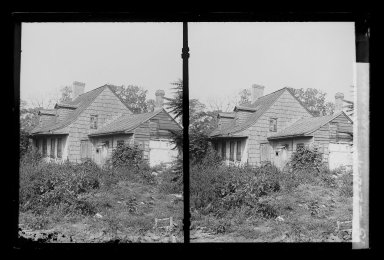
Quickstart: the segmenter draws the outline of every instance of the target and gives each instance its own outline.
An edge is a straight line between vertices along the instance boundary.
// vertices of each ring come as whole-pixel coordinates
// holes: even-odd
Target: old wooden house
[[[247,164],[255,166],[260,165],[266,162],[270,162],[282,169],[298,146],[316,146],[323,155],[323,160],[328,163],[331,169],[335,168],[341,165],[352,165],[353,122],[342,110],[343,96],[340,92],[335,95],[335,114],[327,116],[314,117],[308,110],[291,92],[287,87],[263,96],[264,86],[252,85],[252,102],[246,105],[236,106],[232,113],[218,113],[218,127],[210,135],[214,147],[227,164]]]
[[[142,148],[144,157],[152,166],[161,163],[169,163],[177,157],[178,153],[171,143],[171,131],[181,129],[181,127],[163,107],[164,91],[160,90],[156,91],[156,104],[153,112],[134,115],[126,105],[113,91],[110,85],[105,85],[85,93],[83,93],[86,84],[74,81],[73,85],[72,100],[65,103],[59,103],[51,110],[43,110],[39,112],[40,119],[39,124],[31,133],[34,145],[48,161],[60,162],[67,160],[74,162],[80,162],[88,157],[101,166],[111,155],[113,150],[119,143],[136,144]]]

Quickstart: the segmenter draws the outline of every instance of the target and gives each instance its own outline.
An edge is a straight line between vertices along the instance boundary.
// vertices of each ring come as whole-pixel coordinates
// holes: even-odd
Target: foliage
[[[130,85],[126,86],[122,85],[123,86],[111,86],[111,88],[116,94],[128,107],[134,114],[144,113],[148,112],[152,112],[154,107],[154,100],[150,99],[146,100],[147,91],[142,88],[138,86]]]
[[[43,214],[52,207],[60,208],[63,214],[75,213],[82,214],[93,214],[94,210],[93,206],[81,198],[81,195],[94,189],[98,189],[100,185],[99,181],[99,177],[102,173],[100,169],[96,165],[92,165],[88,163],[76,165],[68,162],[62,164],[58,164],[41,162],[37,163],[24,159],[20,166],[20,211],[32,210],[32,212],[39,215]]]
[[[190,188],[191,204],[194,208],[199,209],[205,214],[212,213],[219,217],[223,217],[233,210],[237,211],[241,209],[245,211],[245,214],[258,214],[265,217],[274,216],[274,208],[264,203],[259,203],[260,197],[279,191],[281,188],[280,182],[284,175],[274,166],[270,165],[255,168],[226,166],[220,162],[220,158],[214,153],[209,153],[198,163],[191,163],[191,173]]]
[[[299,170],[306,169],[304,170],[316,169],[320,172],[320,169],[323,165],[322,154],[323,153],[319,152],[317,147],[310,148],[303,146],[305,147],[298,147],[298,149],[294,152],[293,153],[290,162],[291,166],[293,170]]]
[[[289,88],[289,89],[300,102],[311,112],[313,116],[318,116],[329,115],[333,113],[334,109],[334,104],[330,102],[325,102],[325,98],[326,94],[320,90],[314,89],[315,88],[299,89]]]
[[[183,192],[183,160],[180,156],[175,162],[173,162],[172,166],[161,173],[162,179],[159,189],[166,194],[181,193]]]
[[[143,150],[137,145],[129,145],[124,143],[124,144],[119,143],[117,147],[113,150],[111,158],[111,163],[114,168],[123,167],[133,167],[138,168],[139,164],[143,163]]]
[[[168,100],[168,102],[166,102],[167,108],[170,109],[170,113],[174,114],[174,118],[182,120],[183,116],[183,82],[180,78],[177,82],[170,83],[176,87],[172,88],[174,89],[174,97],[172,98],[168,98],[164,97],[164,99]]]
[[[69,86],[65,86],[60,89],[61,95],[60,100],[59,98],[59,102],[64,102],[64,103],[72,100],[71,93],[72,95],[72,88]]]
[[[251,102],[251,93],[249,89],[243,89],[243,90],[239,92],[240,99],[238,103],[240,104],[238,105],[242,105],[247,104]]]

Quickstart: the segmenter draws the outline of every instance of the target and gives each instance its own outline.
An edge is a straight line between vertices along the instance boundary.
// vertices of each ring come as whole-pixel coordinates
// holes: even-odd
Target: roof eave
[[[267,137],[268,140],[272,140],[283,139],[289,138],[304,137],[311,137],[314,135],[306,134],[298,134],[294,135],[290,135],[276,136]]]

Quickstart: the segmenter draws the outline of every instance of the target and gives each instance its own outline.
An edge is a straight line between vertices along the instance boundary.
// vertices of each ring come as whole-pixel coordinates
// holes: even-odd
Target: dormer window
[[[272,132],[277,132],[277,118],[270,118],[269,123],[269,130]]]
[[[91,115],[90,118],[90,129],[97,129],[98,125],[98,115]]]

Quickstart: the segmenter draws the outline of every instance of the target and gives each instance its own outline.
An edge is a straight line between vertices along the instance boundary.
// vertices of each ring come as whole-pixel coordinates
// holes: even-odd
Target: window
[[[125,145],[124,144],[124,140],[118,140],[117,142],[117,146]]]
[[[239,161],[241,161],[241,141],[237,141],[236,152],[236,159]]]
[[[98,115],[91,115],[90,118],[90,129],[97,129],[98,125],[97,122],[98,124]]]
[[[233,161],[234,161],[234,149],[235,143],[236,142],[232,141],[230,143],[230,160]]]
[[[35,145],[38,152],[39,150],[39,141],[37,138],[35,141]]]
[[[298,143],[296,146],[296,150],[298,150],[304,148],[304,143]]]
[[[105,144],[106,148],[109,148],[109,141],[105,141]]]
[[[225,161],[226,157],[226,143],[224,140],[222,143],[222,157]]]
[[[51,138],[51,143],[50,156],[51,158],[55,158],[55,143],[56,139],[55,138]]]
[[[43,151],[42,152],[44,157],[47,156],[47,140],[45,137],[43,140]]]
[[[277,118],[270,118],[269,130],[273,132],[276,132],[277,130]]]
[[[59,138],[57,140],[57,158],[62,158],[62,140],[63,139]]]

